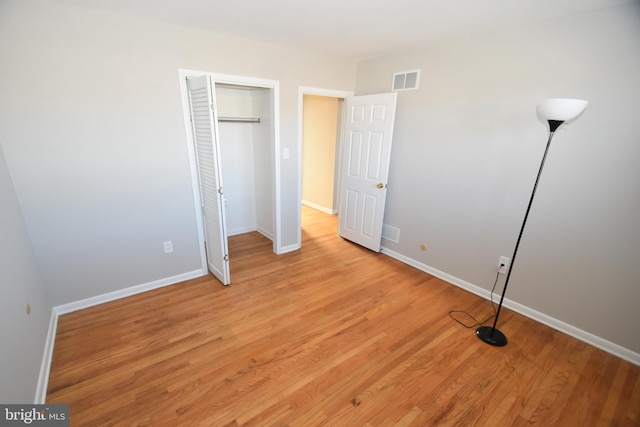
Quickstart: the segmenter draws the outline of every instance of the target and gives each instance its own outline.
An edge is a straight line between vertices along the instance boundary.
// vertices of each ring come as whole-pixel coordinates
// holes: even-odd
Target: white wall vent
[[[397,243],[399,243],[400,233],[400,229],[396,227],[387,224],[383,224],[382,231],[382,238]]]
[[[394,91],[413,90],[418,89],[420,74],[420,70],[411,70],[409,71],[397,72],[393,74],[392,89]]]

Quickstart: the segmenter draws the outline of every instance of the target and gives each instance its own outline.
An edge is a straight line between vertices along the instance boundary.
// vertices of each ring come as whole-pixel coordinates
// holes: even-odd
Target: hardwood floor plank
[[[336,217],[303,207],[303,249],[279,256],[272,253],[272,242],[255,231],[230,238],[232,284],[226,288],[207,276],[60,316],[46,401],[71,404],[71,426],[194,426],[403,426],[458,425],[495,426],[638,425],[640,410],[640,368],[504,308],[500,327],[511,338],[507,347],[490,347],[448,316],[449,310],[464,310],[483,320],[492,313],[490,302],[386,256],[372,252],[337,237]]]

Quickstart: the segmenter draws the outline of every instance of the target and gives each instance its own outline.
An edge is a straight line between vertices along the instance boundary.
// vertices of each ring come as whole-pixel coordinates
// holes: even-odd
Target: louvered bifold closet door
[[[222,177],[220,171],[220,153],[217,135],[214,106],[214,100],[211,81],[209,76],[202,76],[193,78],[188,78],[187,83],[193,133],[196,155],[205,233],[205,245],[207,253],[207,261],[209,270],[225,285],[230,284],[230,279],[225,218],[222,191]]]

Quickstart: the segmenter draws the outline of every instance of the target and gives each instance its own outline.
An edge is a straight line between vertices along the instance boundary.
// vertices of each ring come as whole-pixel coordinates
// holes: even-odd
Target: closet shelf
[[[218,121],[223,122],[229,122],[248,123],[260,123],[260,118],[258,117],[218,117]]]

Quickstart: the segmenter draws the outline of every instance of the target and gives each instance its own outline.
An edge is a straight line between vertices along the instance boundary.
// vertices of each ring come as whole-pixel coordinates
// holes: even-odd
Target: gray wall
[[[629,5],[502,31],[360,62],[355,85],[359,94],[389,91],[393,72],[422,68],[420,90],[399,93],[385,223],[401,228],[401,243],[383,242],[384,246],[416,261],[486,289],[491,289],[499,255],[511,256],[546,143],[547,128],[536,119],[535,107],[539,100],[549,97],[578,97],[591,101],[581,119],[556,133],[519,252],[507,298],[631,350],[640,353],[640,261],[640,121],[637,116],[640,93],[640,2]],[[426,253],[419,249],[420,243],[428,246]]]
[[[4,65],[0,70],[0,132],[8,164],[41,270],[54,306],[190,272],[200,268],[196,223],[178,76],[178,68],[280,80],[281,148],[291,150],[290,159],[281,161],[282,246],[295,246],[298,242],[297,218],[299,193],[297,135],[297,92],[299,85],[347,90],[354,86],[355,64],[254,41],[39,0],[6,0],[0,5],[0,56]],[[164,255],[162,241],[173,240],[174,253]]]
[[[33,403],[52,308],[39,271],[26,228],[7,167],[0,139],[0,237],[0,304],[0,391],[0,403]],[[29,316],[26,311],[26,303],[32,308]]]

